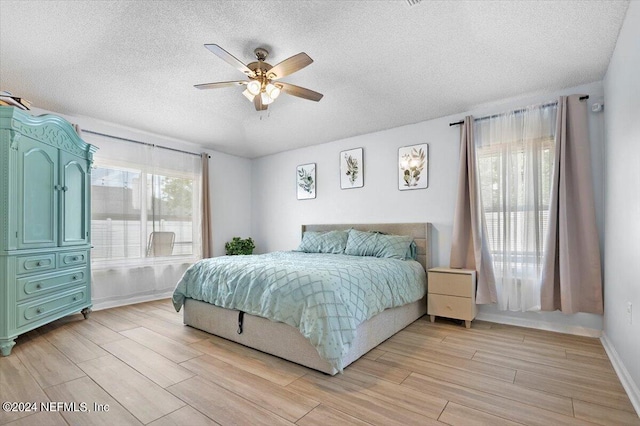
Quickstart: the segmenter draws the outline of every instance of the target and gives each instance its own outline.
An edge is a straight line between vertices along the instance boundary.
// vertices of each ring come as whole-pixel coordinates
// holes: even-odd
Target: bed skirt
[[[221,337],[334,376],[338,371],[319,356],[315,347],[295,328],[287,324],[247,314],[244,315],[242,334],[238,334],[238,311],[222,308],[205,302],[186,298],[184,308],[184,324]],[[356,336],[349,351],[343,358],[343,366],[347,366],[378,345],[422,316],[426,313],[426,297],[418,301],[399,307],[387,309],[358,326],[356,330]]]

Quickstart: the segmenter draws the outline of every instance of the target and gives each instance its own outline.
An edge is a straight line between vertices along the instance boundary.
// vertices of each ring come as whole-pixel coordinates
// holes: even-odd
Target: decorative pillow
[[[403,260],[413,258],[412,253],[412,247],[413,240],[410,236],[391,235],[387,235],[375,232],[366,232],[350,229],[345,251],[346,255],[370,256],[399,259]]]
[[[300,251],[310,253],[328,253],[339,254],[343,253],[347,244],[348,235],[349,235],[347,231],[340,231],[318,232],[306,231],[303,235],[301,243],[297,250]]]
[[[376,256],[377,248],[377,244],[376,244],[378,233],[366,232],[350,229],[348,235],[347,244],[345,250],[345,254],[359,256]]]

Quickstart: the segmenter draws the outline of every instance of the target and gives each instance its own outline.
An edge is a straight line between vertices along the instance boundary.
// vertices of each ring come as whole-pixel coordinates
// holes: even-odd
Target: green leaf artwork
[[[340,185],[341,189],[361,188],[364,184],[364,173],[363,148],[356,148],[340,152]]]
[[[426,188],[427,184],[424,176],[427,156],[426,149],[426,144],[415,147],[410,147],[402,148],[400,153],[399,164],[401,175],[401,185],[400,189],[414,189],[418,187],[422,188]]]
[[[300,200],[316,199],[316,163],[308,163],[310,164],[299,165],[296,170],[296,185],[297,199]]]
[[[345,157],[347,169],[345,173],[348,177],[350,184],[354,185],[358,177],[359,171],[359,167],[358,160],[351,155],[345,153]]]
[[[314,169],[307,170],[301,167],[298,171],[298,186],[304,191],[310,194],[312,193],[315,187],[315,182],[312,173]]]

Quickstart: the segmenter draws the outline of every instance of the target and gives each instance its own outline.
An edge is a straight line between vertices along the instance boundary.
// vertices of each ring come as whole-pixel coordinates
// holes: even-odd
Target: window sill
[[[102,260],[92,260],[91,264],[92,270],[100,270],[120,268],[125,268],[148,267],[160,265],[173,265],[192,264],[201,259],[201,256],[187,255],[189,256],[175,256],[151,257],[128,259]]]

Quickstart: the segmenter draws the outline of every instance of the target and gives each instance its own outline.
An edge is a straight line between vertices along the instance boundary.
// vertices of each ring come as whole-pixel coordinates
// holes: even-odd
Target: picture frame
[[[364,186],[364,173],[363,152],[363,148],[354,148],[356,149],[347,150],[340,152],[340,181],[341,189],[347,189],[360,188]]]
[[[424,189],[428,187],[428,144],[420,144],[402,147],[398,151],[398,189],[402,191],[407,190]]]
[[[299,165],[296,169],[296,180],[297,200],[316,199],[316,163],[309,163],[307,164]]]

